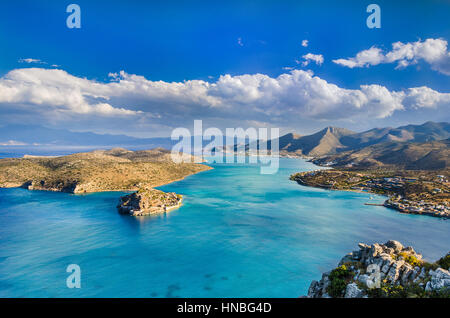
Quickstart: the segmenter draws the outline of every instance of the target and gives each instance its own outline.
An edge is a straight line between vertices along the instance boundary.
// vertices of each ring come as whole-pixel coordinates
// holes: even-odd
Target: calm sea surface
[[[213,164],[214,170],[206,171],[160,188],[165,191],[173,191],[185,195],[184,206],[166,215],[134,218],[117,214],[116,207],[120,193],[114,192],[78,195],[19,189],[0,189],[0,297],[297,297],[306,293],[311,280],[320,278],[322,272],[333,268],[343,255],[357,248],[357,242],[384,242],[390,239],[400,240],[404,245],[412,245],[427,258],[434,261],[450,249],[450,221],[424,216],[405,215],[382,207],[362,205],[369,200],[369,194],[323,190],[304,187],[289,180],[290,173],[314,169],[313,165],[302,160],[282,158],[279,172],[274,175],[261,175],[257,166]],[[81,269],[81,289],[66,288],[66,266],[77,263]],[[374,201],[383,202],[383,197],[376,197]]]

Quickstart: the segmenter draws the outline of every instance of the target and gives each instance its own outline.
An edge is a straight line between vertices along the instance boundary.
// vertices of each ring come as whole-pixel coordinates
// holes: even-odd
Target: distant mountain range
[[[328,127],[311,135],[303,136],[292,133],[281,136],[278,140],[281,155],[293,155],[313,157],[313,162],[317,164],[338,167],[368,168],[389,167],[412,169],[446,169],[450,163],[449,139],[450,135],[450,123],[444,123],[427,122],[421,125],[410,125],[398,127],[376,128],[359,133],[344,128]],[[259,147],[259,140],[246,145],[247,150]],[[267,143],[270,150],[273,140]]]
[[[332,155],[328,155],[313,159],[312,162],[316,164],[329,166],[337,168],[367,169],[382,168],[398,168],[412,170],[442,170],[450,167],[450,139],[445,140],[424,142],[384,142],[362,148],[362,149],[348,151],[341,153]]]
[[[312,135],[302,136],[291,133],[283,136],[279,138],[279,147],[281,152],[294,153],[299,155],[314,156],[320,156],[320,155],[336,153],[348,149],[347,145],[343,143],[343,139],[356,133],[347,129],[334,127],[326,127],[326,128]]]
[[[421,125],[408,125],[395,128],[389,127],[372,129],[358,133],[344,128],[332,127],[327,127],[314,134],[303,136],[291,133],[282,136],[278,139],[280,154],[313,157],[317,163],[339,162],[340,165],[359,164],[369,166],[404,162],[403,166],[411,168],[416,167],[437,167],[448,166],[448,140],[450,136],[450,123],[427,122]],[[29,148],[53,150],[60,148],[71,148],[66,152],[77,152],[83,149],[123,147],[135,150],[161,147],[169,150],[178,141],[172,141],[170,137],[150,138],[137,138],[124,135],[105,135],[87,132],[72,132],[67,130],[46,128],[41,126],[16,125],[0,127],[0,151],[8,149],[17,153],[23,148],[24,153],[34,154]],[[259,145],[259,141],[251,141],[245,145],[246,149]],[[272,141],[268,141],[268,149],[270,149]],[[207,145],[210,141],[204,141],[203,146]],[[239,148],[234,144],[234,150]],[[237,142],[242,144],[243,140]]]
[[[110,147],[127,146],[145,147],[147,149],[159,147],[170,149],[172,142],[170,137],[152,138],[137,138],[123,135],[100,134],[89,132],[74,132],[67,130],[49,128],[37,125],[8,125],[4,126],[0,126],[0,144],[7,146],[10,145],[36,146],[40,145],[47,146],[106,146]]]
[[[375,128],[361,133],[357,133],[347,129],[334,127],[328,127],[312,135],[302,136],[290,133],[279,138],[279,147],[281,152],[314,157],[334,154],[346,151],[359,149],[376,144],[387,142],[424,142],[438,140],[442,140],[450,138],[450,123],[441,123],[427,122],[421,125],[409,125],[396,128],[389,127],[385,128]]]

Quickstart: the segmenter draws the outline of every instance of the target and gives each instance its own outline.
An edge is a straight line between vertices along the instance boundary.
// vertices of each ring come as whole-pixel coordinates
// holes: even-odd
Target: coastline
[[[114,149],[105,151],[96,151],[89,153],[79,153],[66,156],[36,156],[21,158],[11,158],[0,160],[0,188],[20,188],[32,191],[45,191],[75,194],[84,194],[106,192],[128,193],[119,197],[118,213],[137,214],[143,215],[168,212],[180,207],[183,201],[181,195],[174,193],[167,193],[156,188],[168,185],[200,172],[214,169],[204,160],[198,163],[174,163],[169,156],[169,150],[154,149],[140,152],[134,152],[123,149]]]
[[[322,170],[313,170],[315,171],[303,172],[294,174],[290,176],[290,180],[295,181],[302,186],[318,188],[331,191],[341,191],[361,193],[378,195],[381,196],[386,197],[385,201],[381,204],[365,204],[368,205],[383,206],[387,208],[391,209],[403,214],[422,215],[435,217],[445,219],[443,220],[450,219],[448,215],[441,213],[439,214],[434,212],[428,211],[423,211],[419,210],[417,211],[409,209],[403,208],[398,204],[395,204],[390,201],[396,196],[394,194],[384,193],[378,193],[369,188],[365,191],[359,189],[335,188],[331,185],[317,184],[311,184],[307,182],[297,175],[303,173],[305,174]]]
[[[28,188],[23,185],[18,186],[14,186],[0,187],[1,188],[23,188],[30,191],[45,191],[67,193],[75,195],[79,195],[96,193],[107,192],[129,192],[129,194],[118,198],[121,202],[124,197],[125,197],[138,192],[140,188],[114,189],[115,190],[104,189],[95,191],[73,192],[63,191],[62,189],[52,188]],[[176,205],[170,206],[164,206],[156,211],[144,210],[138,213],[128,213],[129,215],[136,216],[143,216],[159,214],[166,213],[172,211],[181,207],[184,200],[184,196],[180,194],[175,194],[180,197],[179,201]],[[171,184],[175,182],[181,181],[185,179],[190,176],[206,171],[215,169],[204,163],[200,163],[203,165],[210,168],[200,171],[196,172],[168,182],[163,183],[159,183],[149,189],[153,190],[158,191],[162,193],[167,196],[171,194],[155,188]],[[121,211],[120,204],[118,205],[119,213],[123,213],[119,211]]]
[[[60,192],[78,195],[93,193],[110,192],[132,192],[137,191],[141,188],[138,187],[130,188],[110,189],[105,188],[100,190],[86,190],[82,192],[68,191],[64,191],[64,189],[52,188],[29,188],[25,186],[27,184],[13,183],[5,184],[5,183],[0,185],[0,189],[3,188],[7,189],[10,188],[21,188],[26,189],[30,191],[41,191]],[[211,168],[209,169],[202,170],[182,177],[177,179],[171,180],[169,182],[157,183],[151,187],[154,188],[161,187],[176,182],[181,181],[188,177],[206,171],[215,169],[207,165],[204,165]]]

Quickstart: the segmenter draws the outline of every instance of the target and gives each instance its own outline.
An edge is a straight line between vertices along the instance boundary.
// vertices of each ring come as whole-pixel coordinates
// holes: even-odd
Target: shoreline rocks
[[[117,207],[119,213],[135,216],[139,216],[163,213],[170,211],[181,206],[182,202],[182,196],[172,192],[168,193],[158,190],[150,188],[151,189],[141,189],[138,191],[121,197],[119,204]]]
[[[322,274],[322,278],[318,281],[312,281],[308,291],[307,298],[383,298],[430,297],[450,297],[450,252],[435,263],[426,262],[422,259],[422,255],[414,251],[413,247],[405,247],[398,241],[391,240],[383,244],[375,243],[371,245],[360,243],[358,245],[359,249],[344,256],[339,263],[337,268]]]

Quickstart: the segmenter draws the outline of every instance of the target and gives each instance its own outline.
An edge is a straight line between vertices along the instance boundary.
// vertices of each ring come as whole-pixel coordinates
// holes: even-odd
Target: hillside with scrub
[[[45,190],[75,193],[86,193],[104,191],[136,191],[142,188],[151,188],[163,185],[183,178],[198,172],[212,169],[206,165],[194,163],[174,163],[171,158],[170,151],[159,148],[151,150],[137,151],[131,151],[120,148],[109,150],[101,150],[58,157],[40,157],[26,156],[22,158],[0,159],[0,187],[22,187],[32,190]]]

